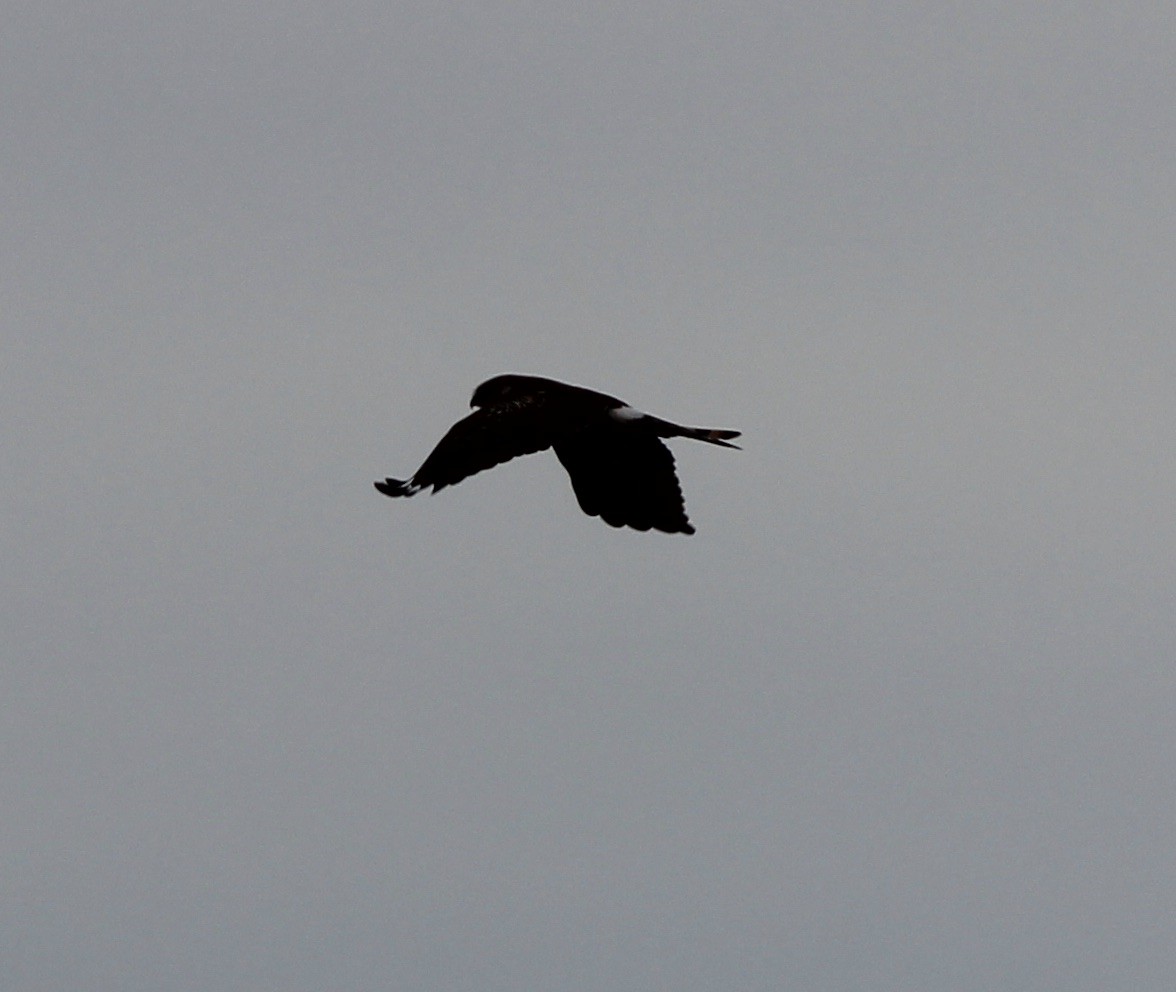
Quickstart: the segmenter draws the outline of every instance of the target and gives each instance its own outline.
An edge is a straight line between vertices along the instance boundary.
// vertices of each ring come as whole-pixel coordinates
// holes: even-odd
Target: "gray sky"
[[[20,4],[6,13],[0,51],[3,200],[3,559],[0,970],[5,988],[45,990],[929,990],[1169,990],[1176,965],[1175,399],[1176,17],[1170,4],[498,4]],[[390,503],[370,481],[411,472],[489,374],[532,371],[597,387],[674,420],[745,431],[744,452],[675,444],[695,538],[619,532],[581,514],[554,456],[522,459],[435,497]]]

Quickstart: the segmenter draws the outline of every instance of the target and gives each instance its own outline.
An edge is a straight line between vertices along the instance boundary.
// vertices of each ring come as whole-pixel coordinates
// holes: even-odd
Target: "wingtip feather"
[[[375,489],[384,495],[394,498],[414,495],[421,488],[408,481],[403,481],[390,478],[386,478],[383,482],[379,481],[374,482]]]

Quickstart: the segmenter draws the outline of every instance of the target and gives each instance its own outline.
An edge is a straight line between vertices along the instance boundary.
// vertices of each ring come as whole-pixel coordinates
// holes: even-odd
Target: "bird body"
[[[736,449],[728,440],[740,436],[738,431],[686,427],[646,414],[607,394],[541,377],[509,374],[488,379],[475,389],[470,404],[474,412],[454,424],[410,479],[375,482],[376,489],[390,497],[411,496],[430,486],[434,492],[515,457],[552,448],[570,476],[576,497],[584,512],[616,527],[690,534],[695,532],[687,517],[672,455],[661,438],[686,437]]]

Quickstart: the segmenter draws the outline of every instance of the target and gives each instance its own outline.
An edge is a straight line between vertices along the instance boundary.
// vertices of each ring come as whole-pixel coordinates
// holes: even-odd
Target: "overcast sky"
[[[40,992],[368,990],[897,990],[1170,990],[1176,970],[1176,98],[1176,16],[1170,3],[970,4],[342,3],[46,3],[9,5],[0,38],[3,541],[0,711],[0,984]],[[695,537],[616,531],[582,514],[554,456],[524,458],[434,497],[390,502],[370,483],[414,471],[483,378],[510,370],[589,384],[675,421],[745,431],[743,452],[674,442]]]

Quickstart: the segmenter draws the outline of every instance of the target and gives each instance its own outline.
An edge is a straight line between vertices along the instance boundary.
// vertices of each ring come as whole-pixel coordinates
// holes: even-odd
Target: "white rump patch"
[[[624,405],[609,411],[611,417],[622,422],[642,419],[648,416],[643,412],[627,405]]]

